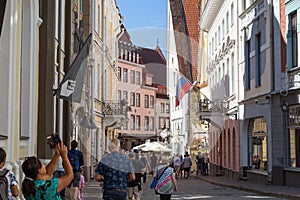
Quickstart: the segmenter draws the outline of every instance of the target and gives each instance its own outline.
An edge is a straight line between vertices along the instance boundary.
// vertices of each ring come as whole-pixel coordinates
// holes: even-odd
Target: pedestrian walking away
[[[144,166],[142,162],[139,158],[139,155],[134,153],[135,152],[130,152],[129,157],[131,160],[133,164],[135,171],[135,180],[128,182],[128,200],[140,200],[140,197],[142,193],[142,182],[141,180],[144,173]]]
[[[78,200],[83,200],[83,196],[84,188],[85,180],[83,175],[83,171],[84,170],[80,169],[80,180],[79,185],[78,196]]]
[[[103,157],[99,163],[95,171],[95,180],[102,182],[103,180],[103,195],[102,199],[107,200],[127,200],[127,182],[130,182],[136,179],[135,178],[134,167],[132,162],[127,156],[120,153],[120,141],[117,139],[112,139],[108,147],[110,152],[107,156]]]
[[[177,192],[178,191],[177,187],[177,183],[175,178],[175,174],[172,167],[170,167],[170,163],[173,161],[162,161],[155,169],[153,175],[153,177],[160,177],[157,179],[157,183],[155,189],[155,190],[160,197],[160,200],[170,200],[173,192]]]
[[[68,185],[66,193],[67,193],[66,197],[70,200],[73,195],[74,200],[77,200],[78,198],[79,187],[81,176],[80,169],[83,167],[84,163],[83,153],[79,150],[77,150],[78,142],[75,140],[74,139],[71,143],[71,148],[68,152],[68,158],[72,167],[74,175],[74,177],[71,183]],[[73,192],[71,196],[71,188],[73,185]]]
[[[25,178],[22,183],[22,193],[26,200],[41,199],[52,199],[61,200],[60,192],[72,181],[73,177],[73,173],[72,168],[67,156],[67,148],[62,142],[57,144],[55,148],[55,152],[51,160],[47,166],[40,161],[37,157],[33,156],[26,158],[22,165],[22,169],[24,174],[25,174]],[[61,156],[64,168],[65,175],[59,178],[51,178],[55,170],[59,160]]]
[[[17,197],[19,196],[19,192],[18,183],[14,174],[11,170],[9,170],[4,167],[6,162],[6,153],[4,149],[0,147],[0,199],[2,200],[6,200],[11,199],[14,197],[18,198]]]
[[[189,177],[192,164],[191,158],[190,157],[188,153],[186,153],[183,160],[184,173],[184,177],[187,179]]]

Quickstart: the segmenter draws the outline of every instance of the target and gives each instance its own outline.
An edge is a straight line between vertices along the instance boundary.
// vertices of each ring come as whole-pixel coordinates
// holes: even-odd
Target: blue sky
[[[159,45],[163,51],[166,47],[166,43],[167,5],[167,0],[116,0],[118,6],[122,15],[125,17],[123,22],[126,28],[129,33],[134,44],[143,47],[154,49],[157,44],[157,40],[159,40]]]

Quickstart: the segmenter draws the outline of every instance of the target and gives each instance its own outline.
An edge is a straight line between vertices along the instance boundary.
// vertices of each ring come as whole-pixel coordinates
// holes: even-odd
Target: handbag
[[[158,181],[161,177],[165,171],[168,167],[167,165],[162,172],[159,176],[160,177],[155,176],[157,177],[154,177],[150,185],[150,189],[155,189],[156,186]]]

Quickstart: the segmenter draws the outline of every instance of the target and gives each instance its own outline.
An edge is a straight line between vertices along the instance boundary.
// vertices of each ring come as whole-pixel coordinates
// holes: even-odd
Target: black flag
[[[84,81],[85,70],[87,67],[87,60],[89,52],[89,50],[92,38],[92,34],[90,34],[84,43],[83,46],[72,63],[56,91],[56,95],[60,98],[71,102],[81,103],[82,89]]]

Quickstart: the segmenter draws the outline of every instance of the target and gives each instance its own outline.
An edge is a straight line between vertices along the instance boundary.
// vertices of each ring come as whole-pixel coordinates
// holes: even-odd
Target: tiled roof
[[[140,54],[141,58],[141,64],[143,64],[145,65],[148,72],[154,75],[153,80],[153,82],[157,84],[166,85],[166,60],[161,51],[159,47],[158,47],[155,49],[141,48]]]

